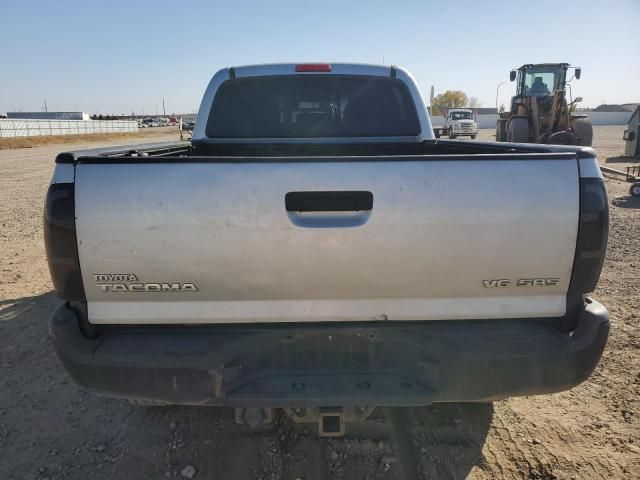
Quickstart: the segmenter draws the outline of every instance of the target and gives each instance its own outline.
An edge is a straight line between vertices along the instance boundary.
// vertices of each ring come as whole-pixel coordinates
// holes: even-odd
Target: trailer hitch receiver
[[[334,412],[326,412],[320,413],[319,420],[319,436],[324,437],[332,437],[343,436],[345,432],[345,428],[344,415],[342,411],[338,411]]]

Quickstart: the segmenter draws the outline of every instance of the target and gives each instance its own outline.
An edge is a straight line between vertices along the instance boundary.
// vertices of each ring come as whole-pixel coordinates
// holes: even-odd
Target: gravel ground
[[[628,196],[628,184],[612,178],[607,179],[611,204],[611,228],[607,260],[595,297],[609,308],[613,322],[609,342],[602,361],[590,380],[569,392],[545,396],[517,398],[485,405],[446,404],[420,408],[378,409],[369,421],[349,425],[345,438],[320,440],[312,428],[293,424],[288,418],[276,415],[273,425],[252,431],[235,423],[230,409],[187,407],[144,408],[82,392],[68,379],[53,352],[47,332],[47,318],[59,301],[52,292],[42,243],[41,212],[55,153],[70,147],[51,145],[37,148],[0,151],[0,425],[0,479],[63,479],[143,478],[170,479],[193,478],[319,479],[518,478],[535,479],[578,478],[640,478],[640,200]],[[596,127],[594,143],[601,162],[624,167],[622,127]],[[492,131],[482,131],[480,138],[491,139]],[[73,149],[91,146],[78,143]]]

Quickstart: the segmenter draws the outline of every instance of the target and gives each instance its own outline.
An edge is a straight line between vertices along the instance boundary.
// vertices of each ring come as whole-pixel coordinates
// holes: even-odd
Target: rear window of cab
[[[329,75],[288,75],[240,78],[228,80],[218,88],[207,123],[206,134],[208,138],[310,138],[333,137],[382,137],[415,136],[420,133],[420,125],[415,106],[408,88],[401,80],[385,77]]]

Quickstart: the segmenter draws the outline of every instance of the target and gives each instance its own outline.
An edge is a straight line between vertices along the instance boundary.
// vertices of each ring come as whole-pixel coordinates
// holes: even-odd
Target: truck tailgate
[[[563,315],[574,256],[579,216],[579,175],[577,158],[559,154],[456,158],[438,157],[385,158],[263,159],[236,161],[211,161],[196,157],[154,160],[81,161],[76,165],[75,192],[78,249],[90,321],[97,324],[278,322],[557,317]]]

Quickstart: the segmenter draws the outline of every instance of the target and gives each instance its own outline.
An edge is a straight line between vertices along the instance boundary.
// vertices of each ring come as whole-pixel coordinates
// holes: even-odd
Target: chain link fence
[[[139,124],[135,121],[121,120],[91,120],[87,121],[79,120],[43,120],[21,119],[0,119],[0,138],[6,138],[36,136],[69,135],[100,133],[133,132],[137,132]]]

